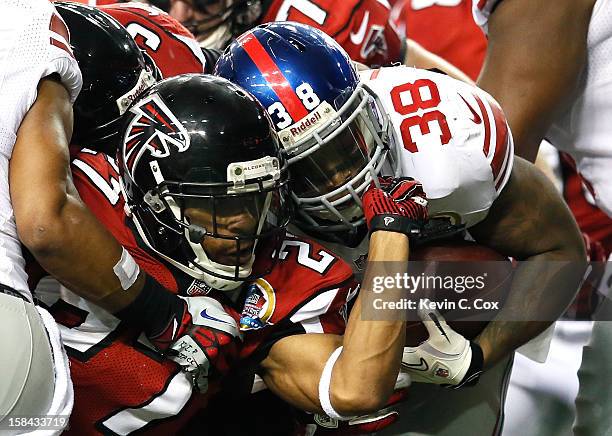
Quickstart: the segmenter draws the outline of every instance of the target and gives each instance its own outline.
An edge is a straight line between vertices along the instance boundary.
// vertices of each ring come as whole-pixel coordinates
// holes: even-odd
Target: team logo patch
[[[371,56],[378,55],[385,57],[388,51],[388,47],[384,31],[385,29],[384,27],[376,25],[372,25],[370,29],[368,35],[366,39],[366,43],[363,44],[360,53],[361,57],[368,60]]]
[[[186,296],[204,296],[208,294],[213,288],[201,281],[196,279],[191,284],[188,288],[186,292]]]
[[[140,159],[145,153],[149,153],[156,158],[164,158],[170,155],[171,147],[175,147],[179,153],[186,151],[190,145],[190,138],[186,130],[176,117],[156,93],[135,104],[130,110],[134,115],[128,126],[124,139],[123,156],[125,164],[132,177],[134,176],[134,171]]]
[[[270,284],[264,279],[260,278],[250,285],[247,292],[247,295],[241,315],[240,322],[240,330],[244,331],[249,330],[254,330],[262,328],[267,324],[271,324],[269,321],[274,313],[276,302],[276,298],[274,290]]]

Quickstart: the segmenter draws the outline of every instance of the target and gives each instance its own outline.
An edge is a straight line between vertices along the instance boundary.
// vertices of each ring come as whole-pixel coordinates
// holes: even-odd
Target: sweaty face
[[[192,32],[198,41],[204,40],[214,32],[224,21],[226,17],[223,13],[233,2],[233,0],[172,0],[170,5],[169,14],[180,22]]]
[[[263,212],[265,200],[264,193],[246,197],[231,197],[220,199],[208,199],[186,200],[185,216],[190,224],[198,226],[206,230],[209,235],[205,235],[200,243],[207,255],[212,261],[226,265],[243,265],[248,263],[253,255],[254,247],[254,238],[257,234],[261,216]],[[235,239],[240,236],[240,240]]]

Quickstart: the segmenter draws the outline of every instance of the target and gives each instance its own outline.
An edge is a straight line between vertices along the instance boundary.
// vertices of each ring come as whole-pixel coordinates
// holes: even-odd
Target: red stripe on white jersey
[[[70,56],[74,58],[72,51],[69,45],[70,38],[69,31],[66,25],[58,14],[53,13],[51,19],[49,28],[50,32],[50,44],[59,48],[67,52]]]
[[[250,58],[255,64],[292,118],[295,123],[308,115],[308,112],[284,75],[259,41],[252,34],[248,34],[238,39],[239,43],[247,53]]]
[[[484,139],[483,152],[486,157],[488,157],[490,148],[491,140],[490,122],[489,115],[487,111],[483,102],[477,94],[473,94],[482,115],[483,122],[485,131],[484,134]]]
[[[473,94],[474,97],[482,114],[484,127],[484,138],[483,153],[488,158],[491,168],[496,190],[498,190],[501,185],[507,178],[508,170],[512,167],[511,163],[512,159],[512,140],[508,128],[505,117],[500,107],[496,102],[485,96],[486,103],[490,109],[490,113],[482,100],[478,94]],[[495,124],[495,138],[494,149],[491,148],[492,142],[492,132],[491,128]],[[491,120],[491,113],[494,118]]]
[[[507,163],[508,159],[509,144],[508,141],[508,127],[503,113],[498,104],[487,96],[485,97],[492,111],[494,119],[496,132],[495,150],[491,162],[491,166],[493,170],[494,180],[497,182],[501,173],[505,163]]]
[[[506,150],[504,159],[501,170],[499,174],[495,180],[495,185],[496,191],[500,192],[501,185],[507,180],[508,174],[511,170],[512,166],[513,154],[512,140],[510,135],[508,135],[505,142],[504,149]]]

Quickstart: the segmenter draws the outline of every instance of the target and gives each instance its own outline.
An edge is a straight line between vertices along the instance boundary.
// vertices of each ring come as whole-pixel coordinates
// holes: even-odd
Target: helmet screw
[[[159,227],[158,230],[158,234],[162,236],[165,234],[165,229],[163,227]]]
[[[234,171],[235,175],[239,175],[238,176],[242,174],[242,168],[238,167],[236,167]]]

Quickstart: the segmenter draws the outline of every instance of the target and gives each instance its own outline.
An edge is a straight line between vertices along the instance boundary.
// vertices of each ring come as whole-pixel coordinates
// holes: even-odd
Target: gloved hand
[[[396,422],[399,418],[399,414],[393,407],[401,402],[408,394],[411,381],[409,375],[404,372],[400,372],[397,379],[394,391],[384,408],[374,413],[357,417],[347,421],[339,421],[322,414],[308,415],[311,419],[309,423],[301,427],[295,436],[329,435],[338,436],[359,435],[375,433],[384,429]]]
[[[362,200],[365,218],[370,234],[377,230],[382,230],[403,233],[409,236],[417,236],[428,217],[426,196],[420,183],[410,178],[397,178],[385,177],[379,179],[379,188],[372,184],[364,194]]]
[[[451,328],[437,310],[419,309],[418,313],[429,334],[429,338],[417,347],[405,347],[402,360],[402,367],[410,376],[412,381],[444,385],[455,388],[476,384],[482,371],[483,363],[483,354],[479,345],[466,339]]]
[[[221,375],[227,373],[233,361],[237,359],[242,336],[234,318],[227,313],[221,303],[211,297],[179,297],[174,311],[174,315],[158,333],[147,335],[153,344],[170,359],[177,363],[192,376],[194,385],[202,392],[206,392],[208,385],[208,378],[213,375]]]

